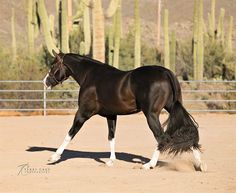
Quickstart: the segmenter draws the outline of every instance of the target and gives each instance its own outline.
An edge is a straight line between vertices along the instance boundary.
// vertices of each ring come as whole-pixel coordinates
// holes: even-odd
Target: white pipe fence
[[[56,111],[67,112],[72,112],[77,110],[77,106],[79,86],[73,81],[65,81],[65,84],[74,84],[74,88],[69,87],[68,89],[58,86],[56,90],[47,90],[44,86],[42,81],[18,80],[0,80],[0,111],[32,112],[39,111],[45,116],[51,111],[58,112]],[[236,81],[180,81],[184,100],[184,104],[189,112],[225,112],[236,113]],[[34,93],[36,94],[36,98],[25,98],[30,94],[32,95]],[[59,98],[53,98],[49,96],[50,94],[59,95]],[[15,88],[15,86],[20,84],[24,88],[22,89]],[[29,108],[22,107],[21,103],[28,104]],[[207,84],[206,88],[202,89],[202,84]],[[61,104],[49,106],[53,103],[59,103]],[[64,98],[60,95],[66,95],[66,98]],[[37,102],[39,104],[36,106],[33,104]],[[219,104],[225,104],[224,108]],[[211,88],[214,87],[214,89],[209,89],[209,84]],[[37,83],[38,87],[33,86]],[[197,109],[192,107],[197,106]],[[218,98],[214,96],[217,94]],[[30,89],[27,88],[31,85]],[[198,103],[201,108],[197,105]],[[63,102],[63,106],[61,105]],[[218,108],[216,107],[221,106]]]

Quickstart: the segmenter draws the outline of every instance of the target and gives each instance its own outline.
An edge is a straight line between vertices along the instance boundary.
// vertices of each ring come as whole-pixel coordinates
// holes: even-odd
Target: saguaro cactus
[[[113,26],[109,26],[108,43],[108,64],[113,65],[113,61],[114,47],[114,33]]]
[[[158,4],[157,15],[157,49],[161,48],[160,47],[161,35],[161,8],[162,0],[158,0]]]
[[[17,52],[16,41],[15,26],[15,12],[13,7],[12,9],[11,24],[12,41],[12,62],[14,63],[16,60]]]
[[[62,0],[61,3],[61,48],[62,52],[67,53],[69,52],[69,43],[68,22],[68,7],[67,2],[66,0]]]
[[[228,29],[227,42],[227,46],[226,46],[229,53],[232,53],[233,49],[231,48],[233,47],[232,44],[233,28],[233,16],[231,16],[229,20]]]
[[[81,41],[80,44],[79,54],[82,55],[86,54],[85,53],[85,42],[83,41]]]
[[[52,50],[54,49],[57,52],[59,52],[59,50],[55,45],[52,37],[50,33],[49,21],[46,10],[44,2],[44,0],[38,0],[38,11],[40,19],[40,20],[42,24],[44,35],[45,42],[48,50],[51,55],[53,56]]]
[[[197,73],[197,52],[198,36],[198,12],[199,2],[200,1],[196,0],[194,2],[194,16],[193,21],[194,19],[193,34],[193,64],[194,74],[194,78],[196,81]]]
[[[114,37],[114,47],[113,62],[113,66],[117,68],[119,68],[119,56],[120,44],[121,28],[121,0],[119,0],[117,10],[116,8],[116,12],[114,16],[114,24],[115,28]]]
[[[120,47],[121,29],[121,25],[122,27],[121,20],[121,0],[111,0],[109,6],[105,12],[105,16],[108,18],[113,17],[113,21],[112,25],[109,26],[108,31],[108,62],[109,64],[115,66],[113,67],[119,68],[119,53]]]
[[[50,33],[55,43],[56,43],[56,39],[54,38],[56,38],[55,36],[54,23],[54,19],[55,21],[54,16],[55,15],[50,14],[49,17],[49,27]]]
[[[30,55],[32,55],[34,52],[34,24],[33,20],[34,16],[33,17],[34,11],[34,1],[32,0],[28,0],[27,5],[27,16],[28,32],[28,50]]]
[[[203,18],[203,1],[201,0],[195,0],[194,7],[194,21],[193,48],[193,55],[194,73],[194,79],[197,80],[201,80],[203,79],[203,75],[204,57],[204,45],[203,32],[204,34],[203,25],[204,27]]]
[[[90,21],[90,17],[88,3],[89,5],[89,0],[86,0],[86,2],[84,6],[83,13],[83,22],[84,38],[84,54],[87,55],[89,54],[91,45],[91,36]]]
[[[220,14],[217,30],[217,36],[219,39],[223,47],[224,43],[225,34],[224,29],[224,23],[225,9],[221,8],[220,13]]]
[[[104,22],[104,16],[102,8],[102,4],[101,0],[93,0],[92,16],[93,26],[93,58],[103,62],[105,61],[105,47]]]
[[[73,4],[72,0],[67,0],[67,10],[68,18],[67,16],[68,24],[68,31],[69,33],[72,29],[73,22],[72,21],[72,10]]]
[[[198,48],[197,55],[198,59],[197,72],[197,80],[201,80],[203,79],[203,75],[204,59],[204,41],[203,36],[204,38],[203,32],[204,34],[203,25],[203,0],[199,0],[199,9],[198,26]]]
[[[106,11],[105,16],[109,18],[113,16],[115,13],[117,8],[120,4],[120,1],[119,3],[120,0],[111,0],[108,8]]]
[[[216,0],[211,0],[211,12],[208,17],[209,21],[209,33],[212,40],[216,39],[215,38],[215,8]]]
[[[134,58],[135,68],[137,68],[141,66],[141,25],[140,21],[139,4],[139,0],[135,0],[134,12],[135,32],[135,43]]]
[[[176,35],[175,31],[172,31],[171,35],[170,50],[170,69],[174,72],[175,72],[176,54]]]
[[[164,66],[169,69],[170,69],[170,56],[169,41],[169,23],[168,25],[169,19],[168,20],[169,16],[169,13],[167,9],[165,9],[164,14]]]
[[[39,34],[40,29],[38,28],[40,28],[40,24],[38,16],[38,2],[33,0],[33,15],[32,24],[34,27],[34,38],[37,38]]]

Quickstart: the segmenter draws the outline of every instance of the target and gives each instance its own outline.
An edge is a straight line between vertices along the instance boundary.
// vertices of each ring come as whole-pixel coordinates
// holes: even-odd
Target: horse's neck
[[[86,74],[88,70],[86,66],[83,61],[79,62],[81,61],[72,60],[68,60],[66,64],[67,64],[72,74],[71,75],[80,86],[82,84],[85,78]]]

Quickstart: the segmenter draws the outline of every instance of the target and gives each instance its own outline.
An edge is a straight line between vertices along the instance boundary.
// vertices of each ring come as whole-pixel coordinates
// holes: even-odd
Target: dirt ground
[[[236,115],[220,114],[195,114],[194,116],[200,126],[200,141],[204,151],[202,157],[204,161],[208,166],[208,171],[204,173],[195,170],[192,161],[192,155],[188,153],[184,154],[173,159],[165,155],[161,155],[160,160],[155,168],[147,171],[140,169],[141,164],[148,161],[151,156],[155,146],[155,141],[142,114],[138,114],[130,116],[118,116],[116,143],[117,160],[111,169],[103,164],[108,160],[109,154],[109,145],[107,139],[107,128],[106,121],[103,117],[96,116],[90,119],[84,126],[65,151],[59,163],[54,165],[48,165],[47,161],[50,156],[62,142],[73,120],[73,116],[50,116],[44,117],[40,116],[18,117],[0,117],[0,193],[26,193],[31,192],[38,193],[52,193],[73,192],[90,193],[94,192],[101,193],[117,193],[121,192],[138,193],[152,193],[156,192],[167,193],[216,193],[236,192]],[[162,114],[161,119],[163,120],[167,117]]]

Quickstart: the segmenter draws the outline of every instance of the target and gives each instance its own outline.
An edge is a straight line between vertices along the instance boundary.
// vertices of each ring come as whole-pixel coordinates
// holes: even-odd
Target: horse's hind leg
[[[153,153],[151,160],[147,163],[142,166],[143,169],[148,169],[146,170],[154,168],[156,165],[158,161],[160,152],[157,148],[157,146]]]
[[[115,153],[115,136],[116,124],[117,116],[109,116],[111,117],[107,117],[108,129],[109,133],[108,131],[108,138],[110,145],[110,158],[108,162],[105,163],[109,166],[112,166],[116,158]]]
[[[159,113],[151,112],[153,113],[147,112],[149,113],[144,113],[147,119],[148,124],[154,136],[158,143],[158,141],[159,137],[163,134],[163,130],[161,126],[161,124],[159,120]],[[150,169],[155,167],[158,161],[159,156],[160,152],[157,147],[156,147],[152,156],[151,160],[147,163],[142,166],[142,168],[146,169]]]
[[[192,148],[193,155],[195,160],[194,159],[195,163],[195,166],[196,170],[202,171],[203,172],[207,171],[207,165],[203,162],[202,162],[201,158],[201,154],[199,150],[197,149]]]

